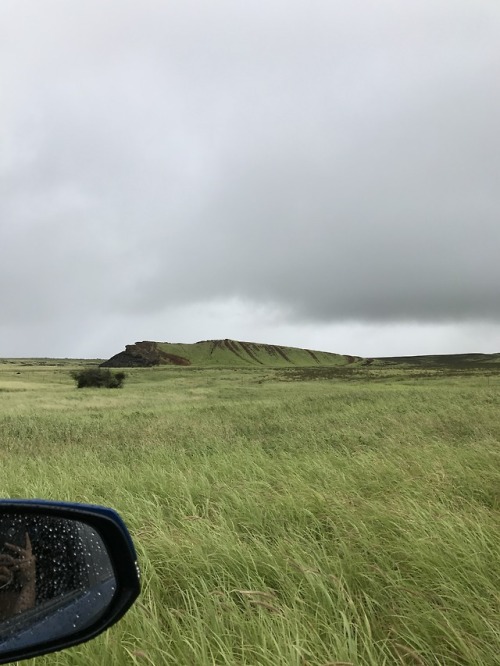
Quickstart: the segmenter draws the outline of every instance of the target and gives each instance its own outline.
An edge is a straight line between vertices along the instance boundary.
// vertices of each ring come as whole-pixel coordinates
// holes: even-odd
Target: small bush
[[[90,367],[78,370],[75,370],[70,373],[72,378],[76,381],[77,388],[93,387],[98,388],[122,388],[127,373],[121,372],[114,373],[110,370],[97,367]]]

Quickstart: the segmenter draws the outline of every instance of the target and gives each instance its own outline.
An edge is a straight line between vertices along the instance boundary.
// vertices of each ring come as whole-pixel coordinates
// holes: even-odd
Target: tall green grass
[[[274,370],[204,370],[165,368],[133,371],[122,391],[76,389],[64,368],[34,371],[0,368],[0,494],[5,497],[40,497],[111,505],[122,513],[136,541],[143,577],[143,591],[139,601],[120,623],[92,642],[35,661],[39,665],[132,664],[323,666],[328,664],[383,665],[491,665],[500,663],[500,382],[494,375],[419,379],[403,375],[384,380],[384,373],[350,380],[293,381]]]

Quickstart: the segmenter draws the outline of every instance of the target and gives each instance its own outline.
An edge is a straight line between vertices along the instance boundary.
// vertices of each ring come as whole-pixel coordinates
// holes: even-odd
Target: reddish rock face
[[[133,345],[126,345],[125,351],[117,354],[101,364],[101,367],[149,367],[159,365],[172,365],[187,366],[191,365],[191,360],[161,351],[156,342],[144,341],[138,342]]]

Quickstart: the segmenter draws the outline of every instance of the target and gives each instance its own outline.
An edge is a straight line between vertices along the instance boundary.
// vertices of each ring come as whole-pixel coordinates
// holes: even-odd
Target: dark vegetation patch
[[[97,367],[89,367],[77,370],[73,370],[70,374],[75,381],[78,388],[122,388],[126,375],[124,372],[113,372],[110,370]]]
[[[306,367],[284,368],[276,370],[276,377],[282,381],[304,381],[325,380],[370,382],[405,381],[428,379],[469,377],[498,377],[500,373],[500,367],[490,366],[468,367],[439,366],[431,367],[416,366],[412,367],[394,366],[379,367],[350,366],[316,367]]]
[[[379,365],[387,366],[422,367],[447,368],[450,369],[481,369],[489,367],[500,367],[500,354],[484,354],[475,353],[471,354],[443,355],[428,355],[397,357],[381,357],[373,359]]]
[[[344,380],[348,381],[363,380],[367,380],[367,373],[359,368],[354,368],[347,366],[322,366],[318,367],[304,367],[284,368],[276,371],[278,378],[283,381],[300,381],[323,380]]]
[[[61,358],[0,358],[0,364],[7,364],[20,366],[35,367],[43,366],[52,367],[74,366],[75,364],[88,366],[92,364],[97,365],[102,362],[102,359],[83,359]]]

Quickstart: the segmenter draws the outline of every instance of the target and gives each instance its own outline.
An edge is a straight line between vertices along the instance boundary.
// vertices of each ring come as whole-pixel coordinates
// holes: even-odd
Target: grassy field
[[[96,503],[115,507],[125,518],[137,545],[143,576],[142,597],[121,622],[93,642],[23,664],[81,666],[92,664],[319,666],[446,665],[500,665],[500,378],[497,370],[452,371],[369,367],[314,369],[204,369],[167,367],[131,370],[123,390],[76,390],[68,372],[70,365],[32,365],[22,362],[0,364],[0,495],[4,497],[37,497]]]

